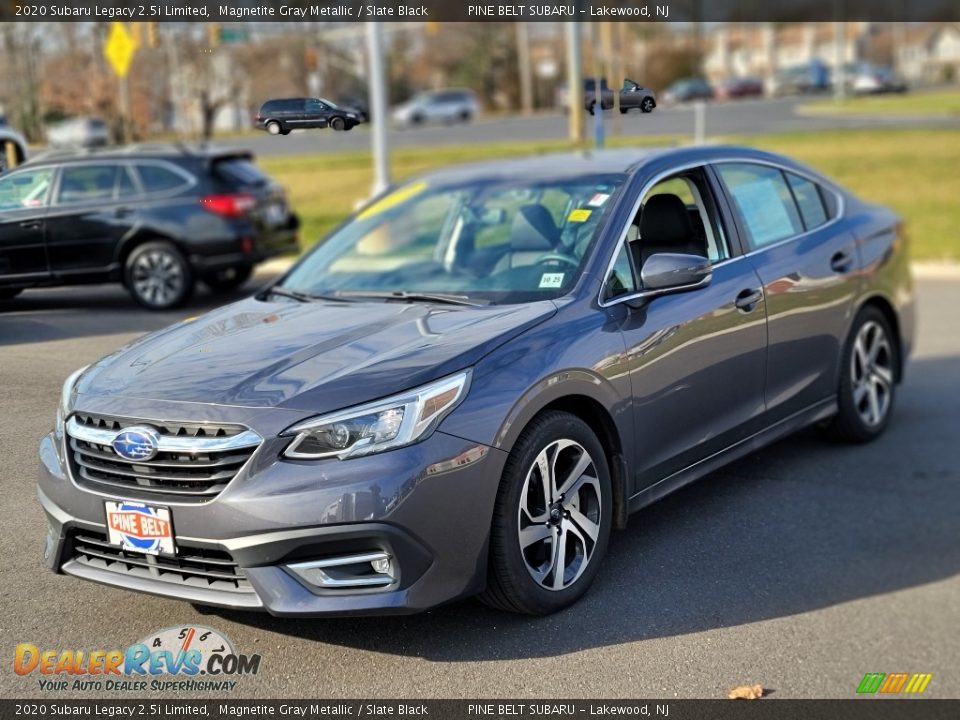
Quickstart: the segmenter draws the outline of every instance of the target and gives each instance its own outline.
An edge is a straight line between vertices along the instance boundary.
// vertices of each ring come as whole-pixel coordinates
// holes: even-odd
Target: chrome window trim
[[[207,438],[171,436],[161,435],[157,447],[158,452],[217,452],[258,447],[264,438],[252,430],[248,429],[234,436]],[[75,439],[101,445],[110,445],[118,434],[124,432],[90,427],[81,424],[71,415],[66,426],[66,434]],[[149,425],[149,421],[142,421],[138,424]]]
[[[733,255],[712,265],[713,268],[721,267],[735,260],[752,256],[758,253],[801,239],[812,233],[820,231],[838,222],[844,217],[846,205],[844,196],[829,185],[824,183],[824,178],[817,177],[808,172],[764,159],[728,157],[723,157],[678,165],[658,173],[643,185],[630,215],[621,229],[620,238],[611,255],[604,272],[597,300],[600,308],[608,308],[624,302],[666,294],[662,291],[639,291],[604,301],[604,292],[609,277],[621,249],[627,241],[627,234],[634,218],[639,211],[644,197],[656,184],[669,177],[678,173],[698,168],[722,164],[757,164],[776,168],[784,172],[795,174],[808,180],[824,190],[833,194],[837,203],[836,214],[826,222],[814,228],[738,255]],[[689,288],[677,288],[677,290],[694,289],[702,285],[698,284]],[[725,238],[728,244],[730,238]]]

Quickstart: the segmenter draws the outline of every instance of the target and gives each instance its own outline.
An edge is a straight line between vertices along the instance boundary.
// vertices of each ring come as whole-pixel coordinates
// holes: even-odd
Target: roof
[[[241,150],[235,150],[204,145],[190,146],[180,143],[146,143],[102,148],[68,148],[48,150],[35,155],[28,162],[33,165],[42,164],[81,161],[93,159],[123,159],[132,157],[145,158],[168,158],[175,157],[198,158],[202,159],[206,158],[236,155],[252,158],[252,152]]]
[[[423,176],[438,183],[451,184],[516,177],[537,178],[558,178],[589,174],[633,174],[646,168],[669,169],[670,165],[683,166],[720,159],[740,158],[771,161],[784,166],[802,167],[788,158],[748,147],[725,145],[687,146],[621,148],[581,153],[560,153],[489,161],[453,166]]]

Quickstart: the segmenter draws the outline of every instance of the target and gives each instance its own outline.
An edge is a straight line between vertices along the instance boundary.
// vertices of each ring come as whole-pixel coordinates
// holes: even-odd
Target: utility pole
[[[368,90],[372,123],[371,134],[374,171],[374,179],[372,187],[372,195],[380,194],[389,186],[390,182],[388,137],[387,138],[388,112],[387,91],[383,52],[383,38],[381,24],[376,22],[366,22],[369,73]]]
[[[833,97],[839,101],[843,100],[846,94],[846,81],[844,49],[845,29],[842,21],[843,13],[843,0],[834,0],[833,4],[834,8],[834,64],[832,77],[833,81]]]
[[[583,118],[585,105],[584,96],[584,87],[582,67],[582,54],[580,26],[580,22],[567,22],[566,25],[568,106],[569,120],[569,139],[578,146],[584,145],[584,127]]]
[[[516,22],[516,33],[517,51],[520,79],[521,102],[522,114],[527,117],[533,113],[533,88],[528,29],[526,22]]]
[[[603,149],[605,142],[605,135],[603,109],[603,90],[604,66],[597,23],[591,23],[591,38],[594,72],[594,107],[593,118],[594,140],[596,149]]]
[[[614,47],[613,28],[614,23],[604,22],[601,26],[601,42],[604,61],[604,72],[613,91],[612,126],[614,135],[620,135],[622,130],[622,120],[620,110],[620,89],[623,83],[623,75],[621,65],[619,48],[615,51]]]

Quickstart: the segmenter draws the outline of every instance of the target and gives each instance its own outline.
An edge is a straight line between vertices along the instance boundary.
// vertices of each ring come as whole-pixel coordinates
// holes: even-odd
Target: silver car
[[[396,124],[402,126],[412,126],[430,123],[444,123],[469,122],[480,113],[480,105],[474,92],[467,89],[448,89],[419,94],[407,102],[395,108],[393,112],[393,119]]]

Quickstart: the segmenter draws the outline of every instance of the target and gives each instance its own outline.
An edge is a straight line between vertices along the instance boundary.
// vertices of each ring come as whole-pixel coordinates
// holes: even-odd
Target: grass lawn
[[[960,260],[960,172],[960,130],[868,130],[778,134],[735,139],[731,141],[787,154],[828,175],[863,198],[891,206],[907,219],[913,258]],[[303,219],[302,241],[305,248],[313,244],[354,209],[356,203],[367,195],[373,178],[369,153],[360,152],[261,159],[262,166],[289,189],[292,203]],[[393,176],[397,180],[451,164],[569,149],[565,141],[546,141],[538,144],[512,143],[448,147],[400,149],[393,154]],[[678,143],[676,137],[611,138],[610,147]]]
[[[839,102],[832,99],[813,102],[803,105],[802,109],[809,112],[828,114],[861,114],[951,116],[960,117],[960,89],[940,91],[911,93],[899,95],[880,95],[849,98]]]

